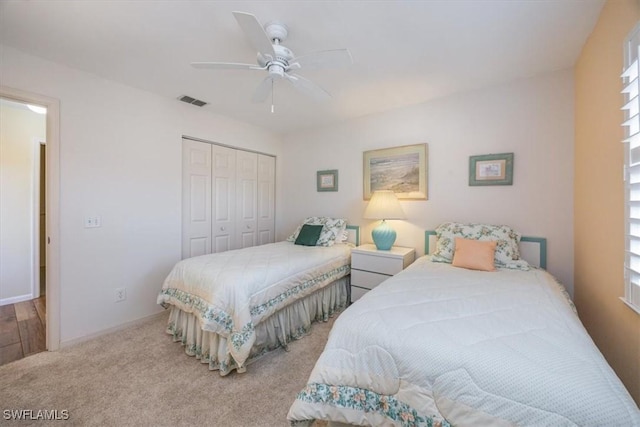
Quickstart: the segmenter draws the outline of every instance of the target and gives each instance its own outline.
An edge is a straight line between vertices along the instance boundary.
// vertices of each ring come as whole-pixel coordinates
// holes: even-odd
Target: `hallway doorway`
[[[0,162],[11,163],[0,167],[0,209],[0,290],[0,364],[9,359],[23,357],[44,350],[57,350],[60,346],[60,308],[59,201],[60,187],[59,154],[59,100],[0,85],[0,108],[2,116],[0,147]],[[8,124],[17,117],[28,117],[25,109],[40,110],[43,125],[36,125],[27,131],[16,131],[23,125],[27,127],[33,125],[33,115],[13,126]],[[5,114],[11,108],[1,108],[12,102],[12,114]],[[21,217],[26,218],[26,223],[17,221]],[[17,148],[18,139],[23,145]],[[4,142],[13,141],[13,146]],[[9,151],[17,149],[17,154]]]
[[[46,108],[0,97],[0,189],[0,307],[0,328],[0,365],[45,350],[46,344],[46,234]]]

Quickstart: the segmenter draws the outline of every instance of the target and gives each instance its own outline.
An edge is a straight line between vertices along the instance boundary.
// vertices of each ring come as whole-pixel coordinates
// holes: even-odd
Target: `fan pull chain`
[[[274,81],[275,80],[271,79],[272,86],[271,95],[272,100],[271,105],[271,113],[274,113]]]

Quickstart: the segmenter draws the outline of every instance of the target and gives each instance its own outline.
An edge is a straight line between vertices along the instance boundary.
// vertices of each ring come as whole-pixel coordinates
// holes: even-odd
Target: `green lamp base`
[[[377,227],[373,229],[372,233],[372,237],[377,249],[380,250],[390,250],[394,243],[396,239],[396,232],[383,220],[381,224]]]

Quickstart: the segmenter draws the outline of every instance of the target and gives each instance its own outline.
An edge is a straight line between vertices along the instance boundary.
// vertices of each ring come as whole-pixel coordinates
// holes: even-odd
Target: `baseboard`
[[[33,295],[31,294],[27,294],[25,295],[24,295],[13,297],[2,299],[0,299],[0,306],[1,306],[18,303],[20,302],[27,301],[34,299]]]
[[[60,348],[64,348],[68,347],[88,341],[101,336],[107,334],[115,332],[120,331],[129,327],[134,326],[164,315],[169,311],[164,310],[163,311],[147,316],[124,323],[95,333],[65,341],[60,343]]]

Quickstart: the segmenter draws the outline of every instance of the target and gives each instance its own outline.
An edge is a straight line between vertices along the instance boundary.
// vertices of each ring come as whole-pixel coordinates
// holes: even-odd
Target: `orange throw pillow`
[[[476,270],[487,271],[495,271],[494,262],[494,258],[497,242],[495,241],[482,241],[459,238],[455,238],[455,250],[452,263],[453,266]]]

